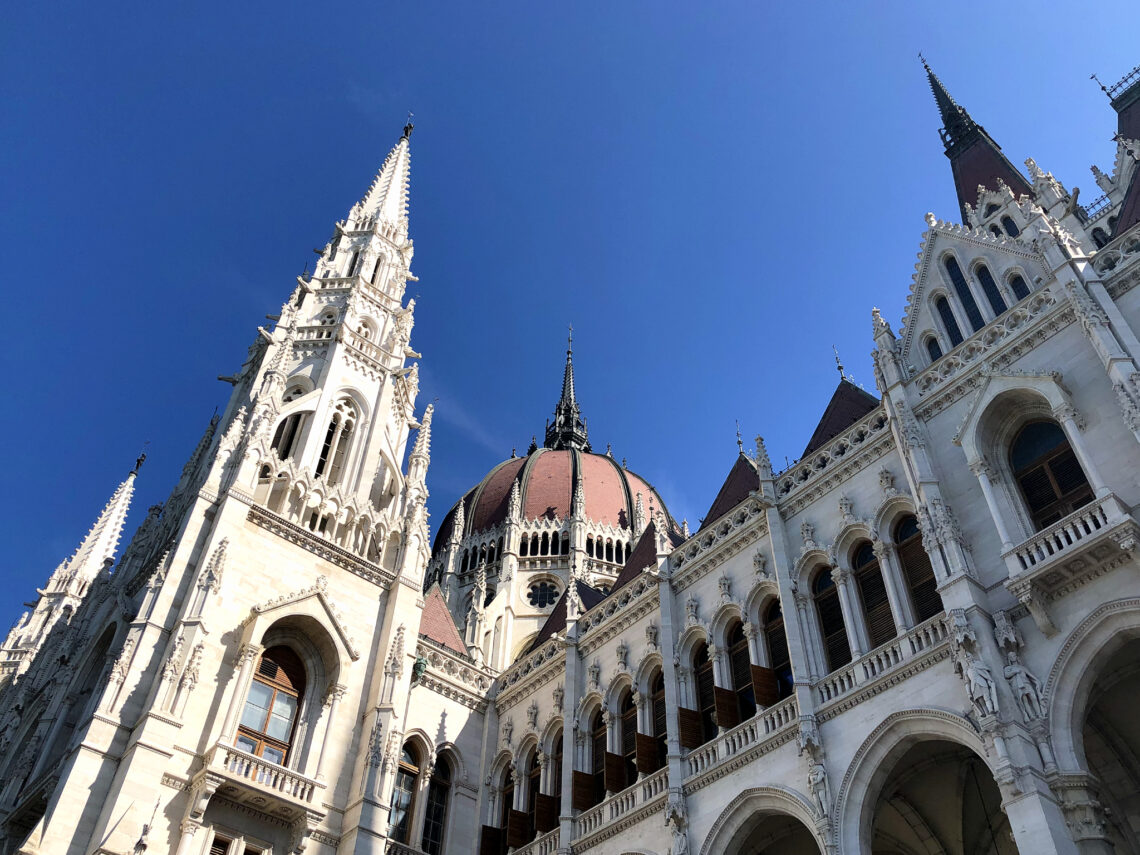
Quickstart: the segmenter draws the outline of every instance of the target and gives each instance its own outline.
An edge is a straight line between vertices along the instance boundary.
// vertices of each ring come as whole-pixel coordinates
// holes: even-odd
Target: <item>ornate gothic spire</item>
[[[945,155],[950,159],[958,198],[965,223],[967,204],[977,204],[979,185],[991,190],[998,189],[999,182],[1003,182],[1018,196],[1023,194],[1032,195],[1032,189],[1025,178],[1002,153],[1000,147],[988,134],[982,126],[976,123],[965,109],[957,104],[920,54],[943,124],[940,134],[945,148]]]
[[[53,580],[65,584],[72,579],[81,578],[89,581],[95,577],[108,561],[113,561],[132,498],[136,476],[145,458],[143,453],[123,482],[118,486],[84,539],[71,557],[61,563],[53,575]]]
[[[589,452],[590,448],[587,432],[587,426],[582,418],[575,396],[572,356],[572,326],[568,338],[568,348],[561,395],[554,412],[554,421],[547,424],[544,447],[556,450],[573,449]]]
[[[353,209],[351,217],[369,217],[394,226],[407,226],[410,163],[410,152],[409,143],[412,125],[409,120],[402,136],[389,152],[365,196]]]

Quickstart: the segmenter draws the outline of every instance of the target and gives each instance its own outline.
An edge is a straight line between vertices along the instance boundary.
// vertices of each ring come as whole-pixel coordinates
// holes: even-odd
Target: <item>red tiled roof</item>
[[[759,489],[760,484],[759,476],[753,462],[741,451],[701,524],[702,530],[745,499],[751,492]]]
[[[844,377],[836,389],[808,444],[801,457],[808,455],[879,406],[879,399],[856,386]]]
[[[466,656],[468,651],[446,605],[438,583],[434,583],[427,593],[419,627],[419,633],[449,649]]]

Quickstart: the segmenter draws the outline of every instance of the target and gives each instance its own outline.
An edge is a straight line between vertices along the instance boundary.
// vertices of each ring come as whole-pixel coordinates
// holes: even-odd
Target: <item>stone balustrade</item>
[[[668,786],[667,768],[662,768],[638,781],[620,792],[609,796],[601,803],[580,814],[575,822],[575,838],[580,839],[589,835],[605,826],[622,818],[659,798],[663,799]],[[541,855],[548,855],[545,851]]]
[[[689,778],[707,772],[745,751],[774,737],[786,729],[795,725],[798,719],[798,706],[793,696],[763,711],[688,754],[685,759]]]
[[[299,773],[232,746],[220,744],[216,746],[212,762],[218,764],[231,776],[243,779],[256,785],[261,788],[272,790],[290,799],[307,803],[312,802],[314,793],[320,783]]]
[[[557,828],[551,831],[541,835],[534,840],[522,847],[514,849],[514,855],[552,855],[557,851],[559,844],[559,831]]]
[[[943,614],[933,617],[902,635],[873,650],[846,666],[829,674],[815,685],[817,701],[822,707],[850,693],[860,686],[898,669],[911,660],[939,645],[948,642],[949,635]]]

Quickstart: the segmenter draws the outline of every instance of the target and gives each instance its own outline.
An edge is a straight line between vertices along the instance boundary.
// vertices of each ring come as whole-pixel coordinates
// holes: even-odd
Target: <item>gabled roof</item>
[[[426,596],[419,629],[420,634],[445,647],[464,656],[469,654],[447,606],[438,583],[434,583]]]
[[[843,376],[801,457],[807,456],[878,407],[880,401],[874,396],[850,382],[847,378]]]
[[[568,588],[555,605],[551,613],[535,638],[527,649],[526,654],[534,651],[557,633],[566,629],[567,594]],[[605,593],[579,581],[577,587],[583,611],[588,610],[602,601],[606,597]]]
[[[1120,208],[1112,237],[1118,237],[1140,222],[1140,167],[1135,167],[1133,173],[1130,184]]]
[[[752,492],[760,488],[759,475],[752,461],[741,451],[712,504],[702,521],[700,528],[702,530],[742,501]]]

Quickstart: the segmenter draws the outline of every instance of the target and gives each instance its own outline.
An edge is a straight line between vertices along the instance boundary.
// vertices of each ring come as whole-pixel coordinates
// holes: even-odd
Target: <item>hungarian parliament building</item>
[[[1140,358],[1140,67],[1106,90],[1104,121],[1087,136],[1115,135],[1115,162],[1091,169],[1103,195],[1085,202],[1030,157],[1017,166],[927,67],[959,209],[945,220],[928,213],[901,327],[869,307],[876,395],[842,377],[797,462],[777,472],[760,437],[741,445],[698,527],[676,520],[658,490],[588,435],[568,348],[553,414],[524,457],[513,454],[427,521],[433,406],[420,407],[408,213],[411,124],[393,146],[364,197],[337,223],[313,273],[299,276],[270,329],[259,329],[232,383],[229,404],[209,422],[168,497],[118,549],[142,461],[124,477],[76,551],[51,572],[28,568],[30,605],[0,646],[0,855],[545,855],[579,853],[626,855],[858,855],[1140,855]]]

